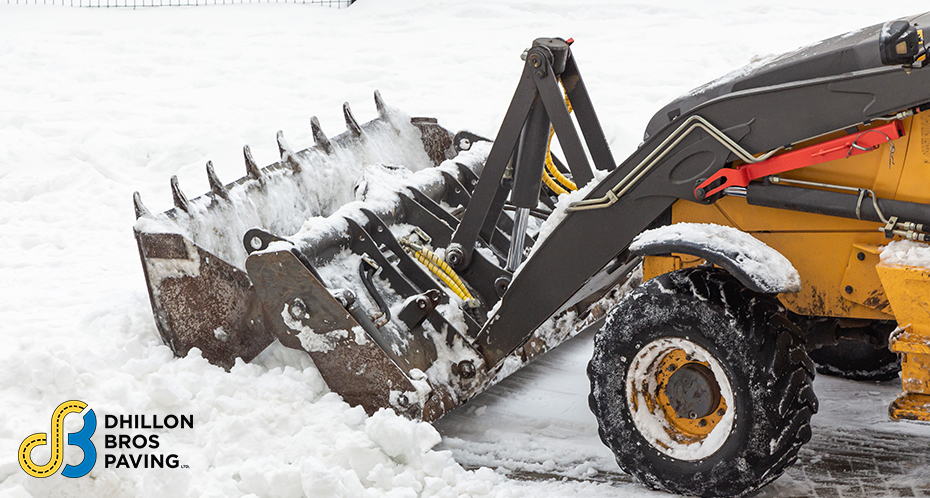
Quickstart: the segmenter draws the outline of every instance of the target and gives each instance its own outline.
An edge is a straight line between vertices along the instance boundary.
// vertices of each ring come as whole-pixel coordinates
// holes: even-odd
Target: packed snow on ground
[[[156,332],[133,236],[132,192],[138,190],[149,209],[156,214],[172,207],[168,178],[176,174],[189,198],[210,190],[203,166],[210,159],[226,183],[244,175],[241,147],[247,143],[260,164],[278,159],[275,131],[283,129],[294,151],[312,145],[309,122],[315,114],[331,136],[344,130],[340,105],[348,100],[360,122],[374,118],[373,90],[410,115],[437,117],[444,126],[494,136],[521,72],[520,52],[537,36],[575,37],[573,49],[617,159],[634,150],[652,113],[679,94],[760,58],[915,11],[922,6],[849,1],[801,2],[728,1],[716,3],[595,0],[581,3],[550,0],[442,2],[430,0],[362,0],[343,10],[283,3],[160,9],[88,9],[0,3],[0,299],[0,403],[0,495],[12,497],[259,496],[263,497],[336,496],[654,496],[638,483],[590,481],[586,476],[613,469],[608,451],[597,443],[585,405],[585,383],[544,387],[536,396],[548,399],[514,424],[492,418],[485,430],[498,432],[490,451],[506,461],[471,459],[453,443],[467,431],[444,426],[445,445],[434,426],[401,420],[388,411],[369,417],[329,391],[305,354],[274,345],[255,362],[224,372],[196,355],[175,359]],[[99,418],[94,441],[101,458],[86,478],[30,478],[18,467],[16,450],[27,435],[48,431],[53,408],[70,399],[84,400]],[[105,414],[194,415],[193,429],[105,429]],[[184,469],[106,469],[102,453],[176,453]],[[548,478],[526,481],[508,472],[508,454],[530,458],[540,473],[571,461],[576,479]],[[159,435],[159,448],[105,449],[105,434]],[[547,424],[557,414],[580,431],[560,431]],[[584,355],[570,355],[568,367],[583,377]],[[76,464],[81,452],[68,446],[65,460]],[[78,430],[81,417],[69,416],[66,431]],[[555,433],[554,444],[540,444],[544,435]],[[38,462],[47,456],[42,447],[32,454]]]

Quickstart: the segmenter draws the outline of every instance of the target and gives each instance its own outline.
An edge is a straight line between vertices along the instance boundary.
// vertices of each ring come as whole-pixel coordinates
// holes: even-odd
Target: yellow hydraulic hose
[[[467,302],[474,300],[474,299],[460,278],[450,266],[437,255],[424,247],[403,240],[402,244],[409,250],[413,252],[414,258],[422,264],[450,288],[458,297]]]
[[[546,171],[544,171],[543,180],[546,185],[554,192],[558,195],[577,190],[576,184],[563,175],[554,164],[551,155],[551,142],[554,135],[554,127],[550,126],[550,128],[545,161]],[[569,98],[566,93],[565,103],[570,114],[573,110]]]
[[[553,191],[557,195],[561,195],[569,192],[553,179],[547,171],[544,171],[542,178],[543,181],[548,188]]]

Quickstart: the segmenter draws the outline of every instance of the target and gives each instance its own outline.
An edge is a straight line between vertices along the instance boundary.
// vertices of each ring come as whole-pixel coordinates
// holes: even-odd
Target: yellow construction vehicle
[[[312,118],[313,146],[296,152],[277,134],[281,161],[261,169],[244,149],[247,176],[225,185],[207,163],[210,193],[189,200],[172,178],[175,208],[154,216],[135,194],[135,230],[156,321],[162,337],[178,356],[196,347],[209,361],[229,369],[238,359],[249,361],[275,340],[308,354],[333,392],[370,412],[387,408],[414,419],[433,421],[586,327],[599,327],[590,364],[591,402],[603,442],[612,449],[621,468],[654,488],[702,496],[747,496],[782,475],[811,436],[810,418],[819,409],[812,383],[816,368],[854,378],[879,379],[897,375],[899,354],[904,393],[889,408],[893,418],[930,421],[930,191],[930,70],[923,67],[927,52],[921,27],[930,21],[929,13],[865,28],[751,66],[692,91],[659,111],[648,125],[643,143],[618,165],[613,159],[568,40],[540,37],[521,55],[525,63],[511,104],[494,141],[467,132],[449,133],[433,119],[408,117],[386,106],[377,92],[378,119],[360,125],[345,104],[346,131],[330,140]],[[624,296],[617,289],[641,263],[646,281]],[[565,162],[549,149],[557,135]]]
[[[887,380],[901,374],[904,392],[889,408],[891,418],[930,421],[930,283],[928,269],[906,265],[907,261],[889,256],[883,263],[881,256],[892,239],[912,239],[919,233],[907,227],[882,226],[882,231],[876,230],[875,223],[846,217],[841,219],[824,212],[822,198],[788,216],[780,203],[747,195],[746,199],[729,195],[710,205],[678,201],[671,209],[671,223],[710,223],[739,228],[786,256],[799,272],[802,284],[800,291],[778,294],[778,299],[806,335],[809,347],[828,349],[827,354],[817,356],[818,348],[810,352],[821,371],[859,380]],[[816,164],[769,177],[772,189],[798,188],[790,202],[801,203],[805,195],[819,197],[819,192],[855,194],[857,203],[870,203],[876,198],[927,204],[930,200],[924,185],[930,177],[930,113],[922,113],[901,120],[902,136],[877,146],[875,152]],[[694,255],[674,254],[644,258],[644,280],[675,270],[708,264],[704,259]],[[849,136],[843,131],[802,146],[818,149],[831,138]]]

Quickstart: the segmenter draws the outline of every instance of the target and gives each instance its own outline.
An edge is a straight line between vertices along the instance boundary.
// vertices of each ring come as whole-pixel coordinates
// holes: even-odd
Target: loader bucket
[[[247,266],[243,238],[248,229],[259,228],[268,233],[286,235],[296,233],[308,218],[328,215],[355,198],[355,182],[367,164],[396,165],[414,171],[433,167],[453,155],[452,135],[429,118],[409,118],[385,106],[379,94],[374,92],[379,117],[359,126],[347,104],[343,105],[347,131],[328,139],[315,117],[310,120],[315,145],[294,153],[278,131],[277,138],[281,161],[259,169],[247,146],[243,149],[247,175],[227,185],[218,180],[211,162],[206,166],[211,192],[189,200],[180,188],[176,176],[170,181],[175,207],[156,216],[145,208],[138,193],[133,195],[137,219],[134,229],[158,330],[175,355],[184,356],[195,346],[209,362],[230,369],[238,358],[250,361],[275,339],[262,308],[261,294],[267,288],[255,285],[247,268],[261,265],[268,257],[258,258],[255,263]],[[330,374],[330,368],[376,371],[396,392],[416,392],[410,382],[382,352],[352,344],[346,354],[342,342],[337,341],[325,359],[318,354],[313,358],[334,390],[357,402],[371,395],[348,384],[342,386],[337,379],[353,379],[352,375]],[[324,310],[335,302],[330,296],[329,302],[315,304],[315,309]],[[280,286],[284,279],[276,279],[270,287]],[[387,398],[373,403],[386,406]],[[365,383],[378,384],[370,378]]]
[[[441,257],[469,204],[491,148],[489,141],[466,131],[453,135],[429,118],[410,118],[385,106],[376,91],[375,98],[380,117],[359,126],[345,105],[346,132],[327,139],[315,118],[311,119],[314,146],[294,153],[278,132],[281,161],[260,169],[245,147],[246,176],[228,185],[218,180],[210,162],[206,166],[211,192],[189,200],[172,177],[171,186],[175,207],[156,216],[149,212],[135,193],[136,235],[157,327],[166,344],[180,357],[196,347],[209,362],[230,369],[238,359],[249,362],[274,340],[309,354],[329,387],[351,404],[363,406],[369,413],[388,407],[413,419],[433,420],[477,395],[490,385],[599,319],[605,306],[583,314],[569,313],[558,326],[542,327],[502,363],[490,365],[474,343],[513,275],[503,268],[515,220],[506,210],[484,229],[486,242],[476,249],[468,268],[459,277]],[[522,245],[531,247],[535,240],[527,234]],[[506,202],[498,195],[498,208]]]

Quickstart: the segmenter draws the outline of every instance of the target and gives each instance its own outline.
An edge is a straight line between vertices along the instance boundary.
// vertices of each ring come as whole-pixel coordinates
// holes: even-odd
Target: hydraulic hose
[[[359,274],[364,285],[369,294],[376,303],[379,309],[383,315],[381,321],[385,322],[390,321],[391,317],[390,309],[383,297],[376,289],[373,282],[373,276],[378,270],[362,258],[359,265]]]
[[[545,162],[545,169],[543,177],[544,182],[548,188],[558,195],[560,195],[577,190],[576,184],[559,171],[553,161],[551,153],[551,145],[552,139],[555,133],[554,127],[550,125]],[[569,113],[573,111],[569,98],[566,93],[564,100]]]
[[[422,264],[460,298],[467,303],[475,303],[474,298],[460,278],[452,268],[441,258],[433,252],[423,246],[414,243],[406,239],[401,239],[400,243],[416,260]]]
[[[421,247],[414,250],[414,257],[449,287],[458,297],[467,302],[474,299],[461,280],[451,267],[434,253],[425,248]]]

